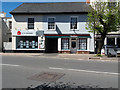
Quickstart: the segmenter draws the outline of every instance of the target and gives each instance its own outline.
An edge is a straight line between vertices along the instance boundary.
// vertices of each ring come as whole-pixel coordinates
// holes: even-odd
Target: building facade
[[[24,3],[9,13],[13,14],[12,15],[12,50],[35,50],[44,51],[49,53],[53,52],[58,53],[84,53],[82,54],[86,53],[86,54],[94,52],[94,37],[93,33],[88,32],[88,30],[86,30],[87,15],[89,10],[91,9],[89,5],[85,3],[79,2],[68,2],[66,3]]]
[[[12,42],[12,35],[11,31],[12,27],[12,18],[10,17],[6,17],[6,13],[2,12],[0,12],[0,40],[1,38],[0,43],[0,51],[4,51],[2,50],[6,47],[3,47],[7,45],[4,45],[4,42]]]

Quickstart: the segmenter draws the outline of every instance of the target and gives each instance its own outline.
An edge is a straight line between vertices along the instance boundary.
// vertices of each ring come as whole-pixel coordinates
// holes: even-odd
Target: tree
[[[118,2],[116,5],[114,2],[114,5],[112,1],[111,3],[109,2],[96,2],[91,4],[93,5],[91,6],[92,8],[88,13],[88,17],[86,29],[90,30],[88,31],[90,32],[94,32],[92,33],[99,34],[100,36],[100,43],[97,50],[98,54],[102,53],[101,52],[102,46],[104,45],[104,41],[106,37],[106,36],[109,32],[113,32],[113,31],[115,32],[119,30],[118,27],[120,24],[120,15],[119,6]]]

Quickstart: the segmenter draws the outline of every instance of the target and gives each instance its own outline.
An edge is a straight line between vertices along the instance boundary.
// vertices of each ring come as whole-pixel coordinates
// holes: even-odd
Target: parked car
[[[118,48],[118,46],[116,45],[104,45],[101,50],[101,54],[103,55],[110,56],[117,56]]]
[[[118,48],[117,51],[117,57],[120,57],[120,48]]]

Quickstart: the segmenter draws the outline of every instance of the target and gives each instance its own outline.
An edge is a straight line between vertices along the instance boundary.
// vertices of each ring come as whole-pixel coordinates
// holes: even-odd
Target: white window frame
[[[11,30],[12,28],[12,21],[7,21],[9,22],[9,29]],[[11,22],[11,25],[10,23]],[[11,27],[11,28],[10,29],[10,27]]]
[[[69,50],[70,49],[70,38],[61,38],[61,50]],[[68,44],[68,48],[65,42],[64,42],[65,44],[63,44],[63,40],[68,40],[68,43],[67,43]],[[65,48],[66,46],[67,48]],[[65,45],[65,46],[62,46]],[[63,48],[64,47],[64,48]]]
[[[85,51],[88,50],[88,39],[86,38],[80,38],[78,40],[78,49],[81,50]],[[81,49],[80,46],[80,39],[82,40],[82,39],[86,40],[86,49]],[[83,45],[82,47],[84,47]]]
[[[56,30],[56,18],[54,17],[48,17],[47,20],[47,29],[50,30]],[[55,28],[53,29],[48,29],[48,24],[49,18],[54,18],[55,24]]]
[[[33,18],[34,20],[34,28],[32,29],[35,29],[35,18],[33,17],[28,17],[27,22],[27,28],[29,31],[28,24],[29,24],[28,20],[29,18]]]
[[[73,31],[74,30],[76,31],[80,29],[79,28],[78,25],[79,27],[78,16],[70,16],[69,27],[69,29]],[[77,29],[72,29],[71,28],[71,18],[77,18]]]

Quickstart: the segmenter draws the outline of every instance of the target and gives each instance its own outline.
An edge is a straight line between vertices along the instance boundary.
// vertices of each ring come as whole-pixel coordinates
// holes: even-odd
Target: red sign
[[[21,35],[21,32],[19,31],[18,30],[17,35]]]

